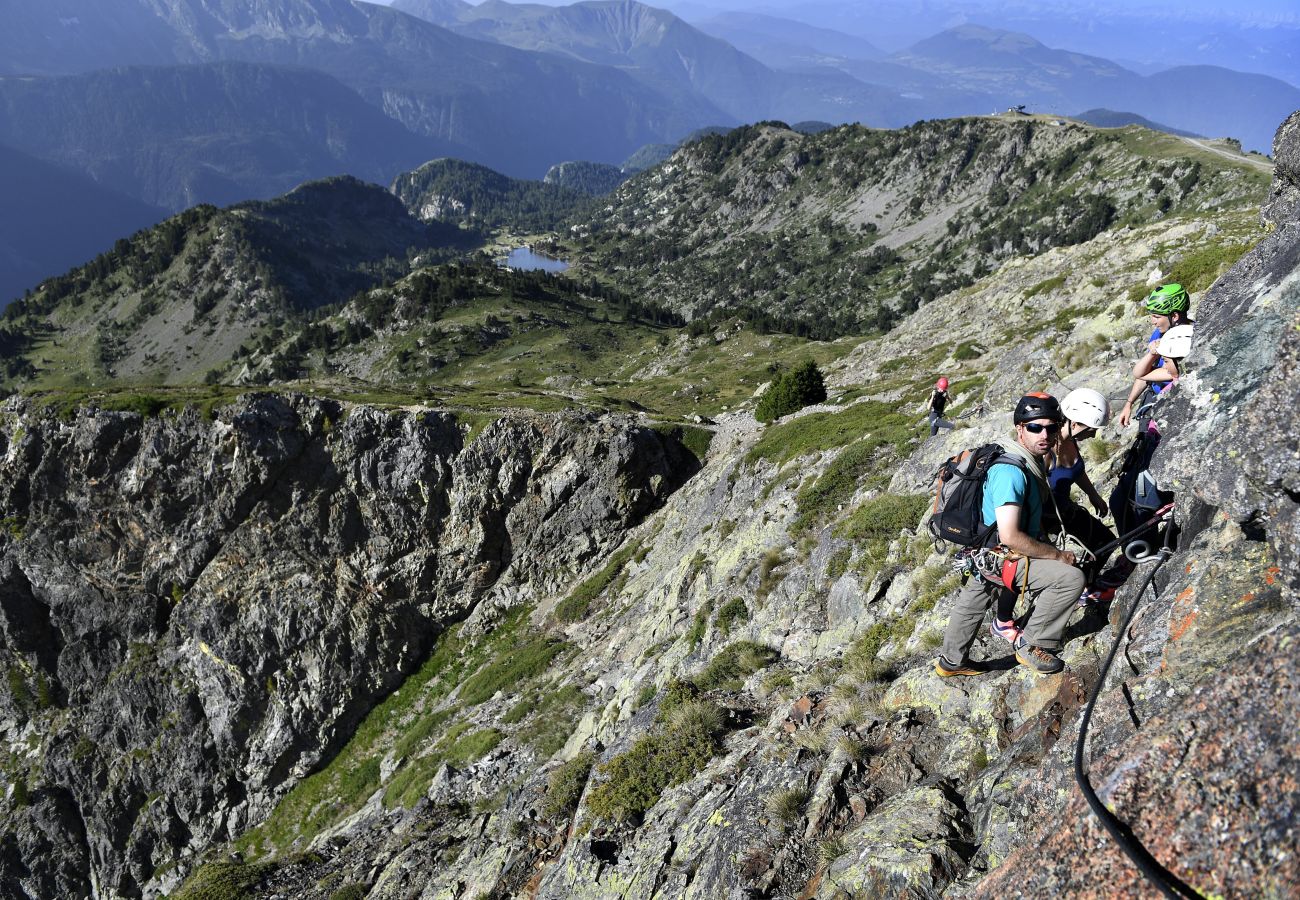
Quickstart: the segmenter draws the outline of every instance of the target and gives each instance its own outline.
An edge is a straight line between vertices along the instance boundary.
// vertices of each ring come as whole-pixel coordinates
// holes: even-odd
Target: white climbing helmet
[[[1187,324],[1171,328],[1159,341],[1157,352],[1163,357],[1179,360],[1186,358],[1190,353],[1193,337],[1193,325]]]
[[[1066,419],[1098,430],[1105,426],[1109,420],[1111,412],[1108,399],[1098,391],[1086,388],[1079,388],[1069,392],[1060,406]]]

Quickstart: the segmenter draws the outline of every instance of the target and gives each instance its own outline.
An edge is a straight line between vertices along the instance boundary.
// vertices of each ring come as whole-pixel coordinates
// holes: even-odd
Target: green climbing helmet
[[[1158,315],[1168,316],[1175,312],[1186,312],[1189,307],[1189,295],[1179,283],[1163,285],[1150,293],[1144,301],[1145,308],[1150,313]]]

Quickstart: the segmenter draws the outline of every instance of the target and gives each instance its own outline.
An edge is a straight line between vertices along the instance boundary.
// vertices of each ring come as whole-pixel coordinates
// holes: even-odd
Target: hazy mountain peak
[[[455,23],[466,13],[474,9],[473,5],[463,0],[393,0],[392,8],[432,23],[444,26],[449,26]]]
[[[349,0],[197,0],[144,0],[144,4],[173,28],[208,46],[216,39],[233,40],[258,39],[271,41],[314,40],[346,41],[365,20],[367,14]]]
[[[942,38],[946,36],[952,39],[979,42],[1001,52],[1018,52],[1028,49],[1045,47],[1043,44],[1028,34],[989,27],[973,23],[969,23],[949,28],[935,37]]]

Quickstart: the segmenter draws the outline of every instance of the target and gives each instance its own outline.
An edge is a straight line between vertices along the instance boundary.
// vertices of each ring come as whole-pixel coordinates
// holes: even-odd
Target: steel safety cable
[[[1158,559],[1143,583],[1116,636],[1115,641],[1103,665],[1082,717],[1074,755],[1074,770],[1075,778],[1091,810],[1117,845],[1147,879],[1167,897],[1189,900],[1206,900],[1201,894],[1160,863],[1135,836],[1130,828],[1108,809],[1093,790],[1085,770],[1085,746],[1092,713],[1124,636],[1127,632],[1142,598],[1150,585],[1154,596],[1159,596],[1154,579],[1160,568],[1173,552],[1170,545],[1174,529],[1172,516],[1165,533],[1165,540]]]

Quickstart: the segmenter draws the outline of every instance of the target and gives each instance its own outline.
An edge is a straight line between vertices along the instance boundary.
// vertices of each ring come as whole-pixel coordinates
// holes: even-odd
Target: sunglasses
[[[1031,423],[1023,423],[1023,427],[1031,433],[1036,434],[1046,431],[1050,435],[1058,434],[1061,430],[1061,425],[1055,423],[1049,424]]]

